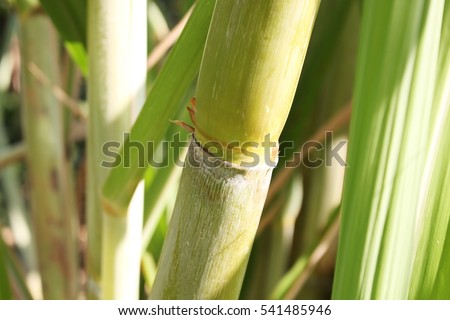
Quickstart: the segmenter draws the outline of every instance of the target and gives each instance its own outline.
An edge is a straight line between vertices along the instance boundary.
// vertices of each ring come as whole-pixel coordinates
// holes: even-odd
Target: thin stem
[[[210,156],[196,142],[192,140],[188,153],[180,184],[180,188],[170,226],[161,257],[157,274],[151,295],[152,299],[236,299],[239,294],[253,240],[271,176],[272,167],[247,169],[240,167],[229,167],[219,160],[211,167]],[[191,192],[194,185],[196,192]]]
[[[20,143],[15,144],[15,145],[4,148],[1,150],[0,155],[0,170],[12,164],[22,161],[25,157],[26,148],[24,143],[18,142]]]
[[[26,67],[31,74],[42,84],[48,87],[61,104],[61,106],[65,106],[77,117],[86,120],[87,116],[85,112],[81,109],[79,104],[65,92],[62,88],[51,81],[40,68],[36,64],[31,62]]]
[[[178,39],[186,24],[189,19],[193,9],[192,7],[177,24],[167,35],[162,41],[157,44],[150,54],[147,60],[147,69],[151,69],[156,63],[162,59],[162,58],[170,48]]]
[[[199,74],[196,109],[191,110],[191,117],[195,126],[195,140],[191,143],[182,175],[177,199],[162,252],[151,297],[155,299],[234,299],[238,298],[252,245],[267,192],[273,167],[261,158],[253,162],[246,162],[248,141],[254,148],[252,154],[277,163],[277,142],[290,108],[313,25],[320,1],[275,0],[257,1],[239,1],[218,1],[214,10]],[[219,149],[227,144],[237,142],[238,146],[234,148]],[[206,144],[212,142],[214,151],[208,152]],[[268,135],[269,145],[263,146]],[[269,159],[265,157],[270,148]]]
[[[317,265],[328,251],[333,242],[336,241],[339,229],[339,219],[337,219],[332,225],[328,231],[324,235],[320,242],[316,247],[307,260],[306,265],[304,269],[300,274],[289,291],[286,294],[282,299],[290,300],[295,299],[303,287],[307,280],[315,269]]]
[[[78,291],[78,264],[75,231],[76,212],[73,206],[73,190],[68,186],[68,182],[63,134],[62,108],[52,92],[35,78],[26,67],[22,69],[24,107],[23,112],[23,125],[26,144],[26,156],[33,217],[38,244],[37,248],[39,265],[43,286],[43,295],[45,299],[73,299],[77,297]],[[60,72],[55,61],[59,60],[59,44],[57,34],[48,18],[40,13],[22,17],[22,59],[23,65],[36,64],[50,78],[53,83],[59,83]]]
[[[93,0],[88,2],[88,43],[90,62],[89,80],[88,78],[90,115],[88,139],[88,250],[89,296],[93,298],[120,299],[138,299],[143,203],[141,193],[137,192],[133,202],[121,216],[114,216],[109,207],[102,203],[101,190],[109,170],[101,165],[103,160],[103,148],[108,141],[119,142],[123,140],[123,134],[129,131],[132,123],[143,104],[145,97],[146,63],[146,47],[147,43],[146,24],[146,0]]]
[[[330,218],[329,222],[318,240],[316,245],[306,253],[299,257],[295,263],[279,282],[270,297],[272,299],[295,299],[314,270],[317,265],[328,251],[331,245],[336,239],[338,234],[340,223],[339,215],[340,207],[339,207]]]

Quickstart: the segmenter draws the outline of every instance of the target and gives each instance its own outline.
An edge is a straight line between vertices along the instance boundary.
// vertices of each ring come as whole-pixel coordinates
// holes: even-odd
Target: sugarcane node
[[[177,120],[172,122],[182,127],[194,135],[196,140],[203,150],[211,155],[221,157],[227,161],[233,162],[238,158],[241,162],[244,161],[245,157],[249,158],[248,154],[253,153],[248,148],[245,143],[242,145],[240,144],[236,146],[233,142],[227,142],[219,140],[203,132],[196,122],[196,98],[192,97],[190,100],[190,105],[186,106],[191,120],[194,126],[187,125],[185,122]],[[276,162],[278,155],[278,141],[275,147],[271,147],[269,156],[271,162]],[[215,143],[220,146],[221,151],[216,153],[211,151],[207,146],[212,143]],[[260,157],[265,152],[257,152]],[[230,158],[229,154],[234,154]]]

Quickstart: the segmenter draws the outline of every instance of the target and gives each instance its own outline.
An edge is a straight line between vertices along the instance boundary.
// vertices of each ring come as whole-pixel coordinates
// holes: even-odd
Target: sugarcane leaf
[[[65,45],[67,51],[84,76],[88,76],[88,56],[85,48],[81,43],[77,42],[66,42]]]
[[[437,77],[439,44],[444,1],[364,1],[361,39],[357,68],[348,158],[343,197],[342,221],[333,294],[336,299],[404,299],[408,297],[409,284],[416,246],[416,223],[420,217],[418,209],[422,180],[430,138],[430,128],[432,123],[434,86]]]
[[[145,198],[144,207],[143,250],[147,248],[161,219],[165,210],[168,201],[174,198],[173,195],[178,188],[178,179],[181,174],[181,160],[184,159],[187,148],[187,143],[189,140],[188,132],[176,125],[171,125],[163,140],[166,141],[159,146],[163,149],[164,154],[163,159],[158,167],[152,165],[147,169],[146,176]],[[183,106],[187,104],[182,103],[176,119],[184,121],[188,121],[188,114]],[[169,145],[168,141],[173,142]]]
[[[411,284],[410,298],[417,299],[450,299],[450,289],[448,285],[450,281],[450,276],[448,272],[450,269],[450,256],[448,253],[450,249],[450,183],[450,165],[449,161],[450,157],[450,113],[447,107],[446,123],[442,126],[446,131],[441,134],[439,138],[437,153],[433,160],[429,162],[431,166],[431,179],[427,185],[426,197],[423,208],[424,221],[420,239],[419,247],[416,255],[415,266],[412,277]]]
[[[450,59],[447,58],[450,51],[450,2],[446,1],[442,28],[439,58],[439,71],[434,100],[432,135],[423,182],[423,188],[421,200],[420,213],[423,218],[419,223],[420,235],[420,240],[414,266],[409,297],[415,299],[450,299],[450,287],[446,284],[450,283],[450,276],[448,272],[450,265],[450,257],[448,253],[450,249],[450,183],[450,130]]]
[[[170,124],[169,120],[174,117],[185,94],[198,72],[208,29],[215,2],[214,0],[205,0],[197,3],[190,18],[179,39],[174,47],[154,84],[147,98],[146,102],[133,127],[129,136],[130,140],[141,142],[145,146],[149,140],[158,145],[161,141]],[[109,175],[105,184],[103,191],[104,196],[118,212],[124,213],[136,187],[143,175],[145,168],[139,167],[137,158],[130,158],[130,167],[126,168],[121,166],[114,168]],[[152,157],[152,150],[148,150],[148,156]]]

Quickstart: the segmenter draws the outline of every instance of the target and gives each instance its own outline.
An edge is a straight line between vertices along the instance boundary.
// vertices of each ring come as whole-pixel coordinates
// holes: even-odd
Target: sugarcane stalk
[[[78,291],[78,265],[75,226],[76,213],[73,207],[67,204],[73,203],[73,194],[68,183],[63,133],[62,107],[51,91],[29,72],[28,66],[35,65],[41,69],[53,83],[59,83],[60,71],[57,62],[59,58],[59,44],[57,35],[48,18],[38,13],[32,13],[21,17],[22,63],[23,128],[26,145],[27,170],[30,189],[31,203],[37,244],[38,260],[43,286],[43,298],[48,299],[73,299],[77,297]]]
[[[144,107],[132,129],[130,135],[134,140],[146,145],[149,140],[158,145],[163,139],[169,124],[168,119],[173,119],[178,111],[179,104],[185,99],[184,95],[191,85],[197,74],[214,5],[216,0],[201,0],[195,7],[179,39],[171,51],[149,93]],[[118,166],[112,170],[108,177],[103,190],[104,201],[119,215],[125,214],[137,185],[144,175],[146,168],[138,165],[138,157],[130,157],[130,167]],[[125,152],[121,149],[121,155]]]
[[[108,141],[122,141],[124,133],[129,131],[133,120],[139,111],[145,99],[146,55],[147,34],[146,29],[146,0],[91,0],[88,5],[88,46],[90,63],[89,72],[89,95],[90,115],[88,139],[88,253],[89,297],[94,298],[118,299],[125,298],[134,299],[138,297],[138,292],[143,206],[143,199],[136,200],[124,215],[116,216],[112,213],[109,206],[103,206],[101,199],[101,189],[109,170],[101,165],[103,160],[102,147]]]
[[[248,259],[266,196],[273,168],[277,160],[277,142],[290,108],[319,4],[319,0],[220,1],[216,4],[201,65],[196,95],[196,107],[191,112],[195,128],[194,137],[189,148],[177,198],[167,237],[163,249],[151,297],[155,299],[234,299],[238,298]]]

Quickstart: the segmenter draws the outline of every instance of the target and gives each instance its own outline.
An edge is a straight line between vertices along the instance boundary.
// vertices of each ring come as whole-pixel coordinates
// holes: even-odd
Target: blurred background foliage
[[[88,298],[86,202],[86,120],[89,116],[86,80],[89,76],[89,58],[87,44],[87,0],[48,1],[0,0],[0,299]],[[314,169],[303,166],[290,170],[283,169],[305,142],[312,139],[323,141],[325,131],[334,131],[333,142],[313,156],[323,158],[338,144],[353,135],[365,138],[358,146],[376,144],[379,136],[374,136],[355,125],[350,134],[350,109],[358,108],[362,126],[371,122],[362,116],[366,108],[361,97],[358,105],[352,105],[352,97],[364,93],[363,64],[358,56],[369,36],[371,15],[368,10],[393,11],[383,0],[384,8],[373,8],[375,0],[322,0],[299,83],[288,119],[280,140],[280,157],[255,241],[241,294],[241,299],[330,299],[333,291],[341,212],[350,234],[357,234],[358,220],[352,225],[350,216],[372,212],[374,218],[366,217],[369,225],[378,217],[376,209],[355,209],[349,204],[363,197],[363,184],[346,186],[346,204],[341,206],[345,168],[334,161],[329,165]],[[169,119],[179,119],[188,122],[185,107],[195,91],[196,78],[214,1],[197,4],[200,8],[192,13],[193,0],[148,0],[148,44],[147,101],[131,132],[137,140],[168,141],[177,133],[186,141],[187,133],[177,126],[170,124]],[[71,292],[56,291],[54,296],[43,293],[43,262],[38,263],[37,247],[54,244],[43,241],[36,228],[36,215],[31,204],[33,188],[46,188],[29,180],[30,162],[39,161],[26,154],[23,101],[37,99],[35,95],[27,97],[20,77],[26,69],[32,82],[47,94],[46,102],[60,108],[52,123],[60,129],[45,134],[58,134],[63,142],[54,153],[62,157],[60,170],[65,176],[66,194],[60,210],[74,220],[65,230],[62,237],[70,237],[69,229],[73,231],[73,251],[72,267],[65,265],[58,271],[67,277],[69,269],[75,269],[69,279],[55,277],[48,285],[65,288],[71,282]],[[450,297],[449,290],[441,285],[449,279],[448,262],[448,238],[448,180],[440,180],[433,177],[448,176],[448,152],[441,151],[426,163],[437,170],[423,178],[434,194],[424,196],[416,217],[425,221],[413,228],[420,231],[406,241],[420,243],[418,251],[423,257],[416,256],[414,247],[408,254],[414,274],[409,298]],[[139,298],[147,299],[150,293],[175,199],[181,170],[172,163],[184,155],[162,149],[161,144],[155,156],[169,159],[170,167],[158,169],[150,167],[143,172],[131,169],[111,174],[104,191],[108,198],[120,194],[119,204],[132,198],[123,191],[130,175],[145,177],[144,223]],[[442,68],[436,91],[450,92],[448,73],[448,2],[440,1],[442,8],[430,8],[430,1],[412,0],[425,14],[434,10],[436,15],[421,19],[418,12],[411,13],[416,20],[410,20],[411,46],[434,46],[435,52],[418,53],[417,64],[428,57],[436,69]],[[53,69],[31,68],[23,54],[28,45],[22,35],[30,16],[50,17],[53,31],[34,33],[37,47],[52,32],[58,31]],[[443,98],[436,112],[443,120],[440,131],[430,135],[427,145],[437,144],[448,151],[448,101]],[[357,292],[364,285],[355,283],[353,288],[335,288],[339,298],[408,298],[408,289],[398,296]],[[375,260],[374,269],[379,262],[376,249],[356,248],[360,261],[352,261],[350,251],[341,251],[347,258],[341,267]],[[427,18],[441,17],[443,30],[426,38]],[[372,177],[366,175],[363,167],[358,173],[367,184],[389,170],[381,163]],[[392,22],[407,20],[400,12],[402,7],[414,6],[407,1],[396,0],[398,20],[391,16]],[[428,239],[436,224],[441,225],[440,238]],[[374,50],[404,37],[384,41],[378,38]],[[429,243],[437,241],[441,247],[427,256]],[[356,161],[371,157],[366,154],[350,158]],[[426,277],[429,266],[435,274],[432,280]],[[346,160],[347,145],[338,153]],[[36,146],[37,152],[49,152],[45,146]],[[365,235],[359,235],[351,240],[364,242]],[[393,52],[385,52],[380,59],[389,59]],[[189,15],[192,19],[180,36]],[[412,95],[417,88],[413,88],[404,95]],[[380,115],[374,106],[372,116]],[[385,68],[381,61],[375,68]],[[371,21],[373,28],[380,28],[375,22]],[[389,29],[372,31],[389,33]],[[51,49],[44,47],[44,56]],[[424,279],[433,283],[424,286]],[[429,124],[432,132],[437,125]]]

